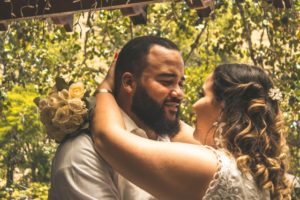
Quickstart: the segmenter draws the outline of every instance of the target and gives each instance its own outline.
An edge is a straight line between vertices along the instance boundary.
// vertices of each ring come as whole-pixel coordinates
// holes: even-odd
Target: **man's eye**
[[[198,97],[201,98],[205,96],[203,88],[200,88],[198,92]]]
[[[161,84],[165,86],[169,86],[173,84],[173,81],[163,80],[159,82],[161,83]]]

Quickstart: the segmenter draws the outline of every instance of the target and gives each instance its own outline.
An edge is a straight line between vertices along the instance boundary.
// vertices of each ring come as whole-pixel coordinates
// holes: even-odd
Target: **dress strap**
[[[209,146],[207,146],[205,145],[204,147],[210,150],[214,153],[216,157],[218,162],[217,167],[218,168],[213,177],[212,181],[210,182],[208,187],[203,198],[203,200],[207,199],[208,197],[208,196],[217,185],[219,181],[222,166],[222,158],[221,160],[220,155],[217,151],[217,150]]]

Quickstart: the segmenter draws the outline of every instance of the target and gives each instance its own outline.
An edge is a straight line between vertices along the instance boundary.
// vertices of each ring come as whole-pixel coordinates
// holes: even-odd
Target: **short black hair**
[[[147,56],[151,47],[154,45],[158,45],[166,48],[179,51],[178,46],[168,39],[155,36],[141,36],[133,39],[128,42],[121,50],[119,54],[116,62],[115,79],[115,94],[118,94],[121,86],[121,77],[125,72],[129,72],[136,76],[136,78],[140,77],[143,71],[147,66]]]

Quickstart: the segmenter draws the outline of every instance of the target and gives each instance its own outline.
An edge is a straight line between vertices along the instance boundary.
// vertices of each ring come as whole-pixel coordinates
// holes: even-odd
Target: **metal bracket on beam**
[[[214,1],[212,0],[185,0],[187,4],[190,8],[198,10],[199,9],[203,9],[207,7],[209,7],[213,8],[214,6]]]
[[[145,6],[136,6],[132,7],[124,8],[121,9],[121,14],[122,12],[123,16],[129,16],[134,25],[142,24],[146,24],[147,22],[147,5]]]
[[[8,24],[5,22],[1,22],[0,25],[0,31],[7,31],[8,28]]]
[[[209,17],[209,16],[212,11],[213,10],[209,7],[206,7],[196,10],[198,15],[200,18]]]
[[[68,32],[72,32],[73,30],[73,21],[74,17],[72,13],[71,15],[60,15],[52,17],[51,18],[54,24],[56,24],[63,25],[66,31]]]
[[[193,9],[196,9],[197,13],[200,18],[207,17],[208,17],[214,8],[214,0],[185,0],[188,6]]]

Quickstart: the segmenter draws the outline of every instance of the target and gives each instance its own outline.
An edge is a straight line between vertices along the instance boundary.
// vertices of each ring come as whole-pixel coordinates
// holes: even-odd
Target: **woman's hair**
[[[291,185],[286,177],[287,167],[288,169],[287,161],[288,147],[286,143],[283,118],[279,108],[278,100],[274,100],[270,95],[270,89],[274,87],[273,83],[264,70],[258,67],[244,64],[221,64],[215,70],[213,76],[213,91],[216,102],[223,102],[224,106],[220,118],[220,122],[226,125],[222,129],[222,133],[216,133],[215,137],[219,137],[223,138],[221,147],[225,148],[236,158],[238,167],[245,176],[248,173],[252,174],[259,188],[270,189],[271,199],[290,199]]]

